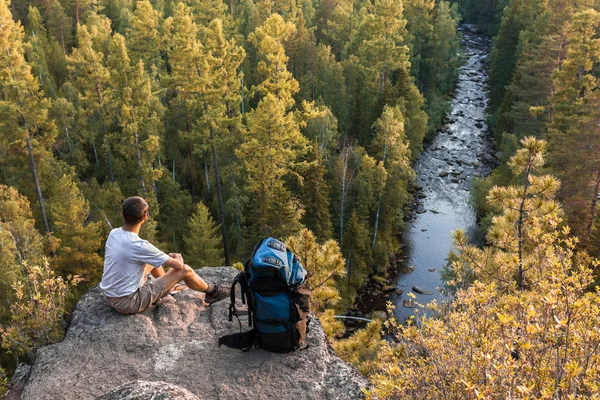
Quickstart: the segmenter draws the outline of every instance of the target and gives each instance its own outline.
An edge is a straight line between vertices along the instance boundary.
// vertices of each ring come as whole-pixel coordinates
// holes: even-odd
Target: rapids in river
[[[404,271],[397,277],[396,286],[403,294],[392,294],[390,299],[395,305],[395,315],[403,320],[412,315],[415,309],[411,307],[407,293],[413,292],[418,303],[426,304],[435,299],[443,301],[443,283],[440,272],[447,263],[447,256],[452,247],[452,232],[463,228],[474,243],[480,242],[477,232],[475,212],[469,201],[471,184],[474,178],[489,175],[496,161],[492,153],[492,144],[485,121],[488,98],[488,79],[486,63],[491,45],[489,38],[477,33],[473,26],[464,25],[459,28],[463,34],[463,47],[466,60],[460,69],[458,81],[450,113],[444,125],[423,152],[415,164],[417,183],[422,189],[418,194],[413,219],[408,222],[404,234]],[[430,294],[420,294],[413,291],[415,286],[423,291]]]

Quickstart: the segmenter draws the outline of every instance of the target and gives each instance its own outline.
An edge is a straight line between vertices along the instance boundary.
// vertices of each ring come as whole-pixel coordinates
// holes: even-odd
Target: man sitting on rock
[[[181,254],[174,253],[166,254],[138,236],[141,227],[148,217],[148,205],[143,198],[135,196],[125,200],[122,206],[122,214],[125,222],[124,227],[113,229],[110,233],[106,243],[103,274],[100,286],[106,297],[110,306],[121,314],[138,314],[164,296],[179,282],[183,280],[189,288],[206,293],[205,301],[210,304],[228,297],[229,293],[228,288],[217,285],[210,285],[200,278],[190,266],[184,263]],[[146,269],[148,265],[152,267],[150,272],[156,279],[144,283],[147,274]],[[165,273],[163,265],[170,267],[169,271]]]

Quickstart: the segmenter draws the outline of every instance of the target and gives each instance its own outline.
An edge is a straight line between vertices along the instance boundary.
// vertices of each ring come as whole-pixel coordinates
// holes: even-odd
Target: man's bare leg
[[[155,278],[158,278],[162,276],[166,273],[163,267],[155,268],[150,265],[146,264],[146,276],[148,272],[148,267],[150,267],[150,271],[151,275]]]
[[[171,269],[167,272],[165,274],[163,269],[163,274],[156,279],[162,280],[165,286],[166,290],[170,289],[182,280],[185,282],[188,287],[194,290],[204,292],[208,289],[208,284],[201,278],[200,278],[190,266],[186,264],[182,269],[178,270],[174,269]]]

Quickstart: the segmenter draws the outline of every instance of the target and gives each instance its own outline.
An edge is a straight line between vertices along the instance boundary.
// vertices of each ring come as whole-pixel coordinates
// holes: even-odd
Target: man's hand
[[[179,253],[169,253],[168,255],[172,258],[177,259],[175,260],[179,260],[183,263],[182,264],[184,263],[182,255]]]
[[[170,257],[165,263],[167,266],[175,269],[178,270],[182,269],[184,265],[184,261],[182,255],[179,253],[169,253],[168,256]]]

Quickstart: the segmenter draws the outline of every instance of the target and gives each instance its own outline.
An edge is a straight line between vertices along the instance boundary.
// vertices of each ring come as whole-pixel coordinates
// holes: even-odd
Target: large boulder
[[[99,288],[92,288],[80,299],[73,312],[70,326],[63,342],[40,349],[20,399],[33,400],[56,399],[171,399],[244,399],[248,398],[271,399],[354,399],[362,397],[362,390],[367,384],[366,380],[352,367],[340,360],[333,352],[317,319],[313,320],[307,337],[308,349],[286,354],[274,354],[257,348],[247,352],[217,346],[218,336],[239,330],[238,321],[228,322],[228,299],[205,308],[203,294],[188,290],[163,298],[153,307],[138,315],[124,316],[112,310],[105,302]],[[196,272],[210,283],[229,284],[237,272],[234,268],[202,268]],[[246,319],[241,317],[243,330],[248,329]]]

